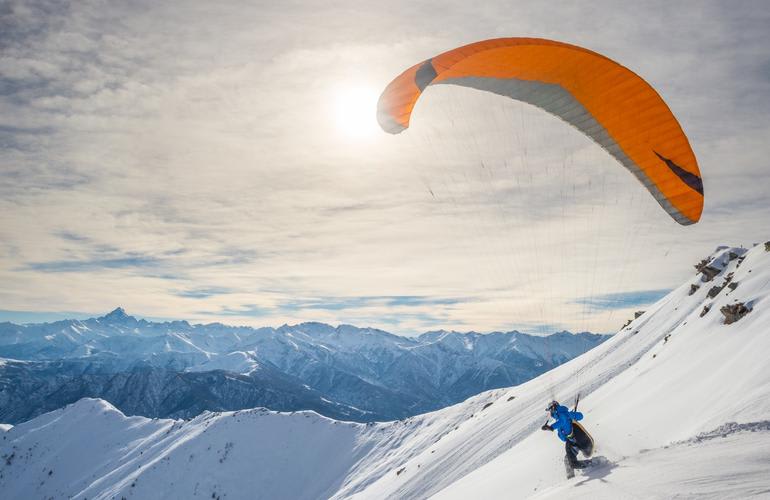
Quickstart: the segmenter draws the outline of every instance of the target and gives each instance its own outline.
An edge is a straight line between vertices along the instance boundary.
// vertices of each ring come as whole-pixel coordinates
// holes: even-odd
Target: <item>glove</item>
[[[546,424],[541,427],[541,430],[546,431],[552,431],[553,429],[550,425]]]

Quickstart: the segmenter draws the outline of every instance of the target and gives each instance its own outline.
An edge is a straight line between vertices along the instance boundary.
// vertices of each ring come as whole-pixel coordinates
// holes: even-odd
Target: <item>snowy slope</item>
[[[337,488],[341,480],[358,458],[369,451],[371,444],[356,447],[356,437],[363,424],[336,422],[309,412],[282,414],[259,409],[221,414],[205,413],[191,421],[153,420],[142,417],[127,417],[103,400],[84,399],[73,405],[47,414],[13,428],[3,447],[3,465],[0,469],[0,498],[86,498],[90,499],[131,498],[242,498],[265,499],[288,498],[324,498]],[[350,451],[344,454],[328,454],[336,447]]]
[[[711,439],[701,441],[697,439],[640,452],[579,473],[573,480],[565,480],[560,474],[547,479],[541,477],[536,485],[529,481],[522,484],[518,482],[524,477],[523,472],[537,473],[541,469],[551,466],[561,471],[561,463],[536,463],[543,456],[534,451],[530,461],[522,462],[521,455],[526,449],[504,456],[432,498],[483,498],[584,499],[614,499],[653,498],[664,499],[677,498],[718,499],[758,497],[767,499],[770,495],[770,481],[767,476],[770,459],[770,424],[766,421],[758,425],[752,425],[713,435]]]
[[[770,346],[770,253],[758,246],[747,252],[744,261],[729,257],[746,251],[741,249],[718,249],[711,262],[721,273],[707,284],[697,275],[657,303],[610,340],[574,360],[520,386],[482,393],[454,406],[401,421],[368,425],[333,421],[310,412],[282,414],[260,410],[203,415],[188,422],[125,417],[101,401],[87,400],[16,426],[3,435],[0,468],[0,498],[50,497],[97,498],[250,498],[583,498],[735,498],[770,495],[770,373],[766,361]],[[539,430],[545,419],[544,405],[553,398],[568,402],[580,391],[580,409],[606,463],[567,481],[564,476],[562,443],[553,435]],[[732,325],[725,325],[719,308],[735,301],[747,302],[753,311]],[[737,289],[723,288],[715,298],[706,297],[710,287],[722,284],[731,272]],[[700,287],[690,296],[692,283]],[[712,306],[701,318],[704,305]]]
[[[543,404],[552,398],[568,401],[579,391],[583,396],[580,409],[586,414],[586,425],[598,444],[597,453],[616,463],[643,450],[659,448],[732,421],[744,423],[765,421],[770,413],[770,374],[766,361],[770,346],[770,303],[770,254],[760,246],[749,251],[744,262],[728,259],[731,251],[740,255],[742,249],[719,249],[711,261],[723,271],[711,283],[703,283],[698,276],[666,296],[614,338],[586,354],[510,391],[501,391],[493,406],[461,425],[460,431],[438,442],[435,453],[423,451],[401,465],[414,474],[395,476],[387,474],[360,494],[364,497],[424,497],[441,492],[438,498],[501,497],[522,498],[564,480],[562,443],[549,433],[538,431],[544,420]],[[724,326],[719,307],[737,300],[748,302],[755,309],[737,323]],[[738,286],[734,291],[725,287],[714,300],[706,297],[711,285],[720,284],[731,271]],[[609,492],[608,498],[623,498],[622,490]],[[693,295],[688,295],[691,283],[701,286]],[[703,305],[711,305],[711,310],[700,318]],[[508,394],[519,396],[513,402],[506,402]]]

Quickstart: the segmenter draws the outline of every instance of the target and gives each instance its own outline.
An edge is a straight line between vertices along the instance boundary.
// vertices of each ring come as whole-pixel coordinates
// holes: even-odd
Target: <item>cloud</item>
[[[85,242],[90,240],[86,237],[85,236],[74,233],[67,231],[54,231],[54,235],[62,239],[70,241],[81,242]]]
[[[245,317],[249,317],[262,318],[269,317],[271,312],[267,309],[256,305],[244,305],[236,308],[223,308],[215,312],[204,311],[200,314],[215,316],[234,316],[242,318]]]
[[[576,304],[584,305],[591,311],[599,311],[617,309],[627,309],[631,307],[635,307],[649,305],[655,302],[670,292],[670,289],[660,289],[606,294],[592,297],[584,297],[575,301]]]
[[[185,290],[181,290],[174,293],[178,296],[184,298],[203,299],[219,295],[225,295],[233,292],[235,290],[219,287],[211,287],[207,288],[196,288]]]
[[[92,314],[69,311],[58,312],[38,311],[33,312],[23,311],[0,310],[0,321],[22,324],[52,322],[69,319],[87,319],[95,316]]]
[[[29,0],[5,3],[0,12],[0,258],[0,301],[10,310],[101,311],[117,303],[152,317],[215,318],[232,323],[275,324],[312,320],[369,324],[409,332],[438,328],[505,330],[517,325],[612,331],[635,300],[633,290],[654,291],[676,287],[691,271],[691,264],[717,244],[761,242],[770,210],[766,200],[768,137],[768,11],[761,2],[677,4],[653,2],[539,5],[486,2],[483,9],[467,1],[364,3],[187,2],[184,7],[154,2],[55,2]],[[332,94],[352,83],[380,88],[408,65],[459,44],[496,36],[541,36],[584,45],[620,61],[649,80],[672,107],[690,138],[704,174],[707,207],[701,224],[684,229],[672,223],[643,188],[604,151],[556,119],[530,107],[467,89],[432,88],[419,103],[410,130],[393,138],[382,134],[355,143],[336,132]]]
[[[325,310],[344,310],[375,306],[388,307],[411,307],[456,305],[467,301],[470,299],[454,298],[436,298],[420,296],[361,296],[357,297],[321,297],[309,299],[293,300],[284,301],[279,304],[280,309],[291,312],[316,309]]]
[[[142,268],[157,268],[160,263],[156,258],[139,255],[116,258],[85,260],[54,261],[30,263],[26,265],[25,270],[49,272],[72,272],[99,271],[107,269]]]

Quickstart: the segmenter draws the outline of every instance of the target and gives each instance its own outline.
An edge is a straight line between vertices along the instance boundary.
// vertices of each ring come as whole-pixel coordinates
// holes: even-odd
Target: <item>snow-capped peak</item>
[[[136,321],[136,318],[127,314],[125,310],[121,307],[117,307],[109,313],[105,315],[98,318],[97,319],[102,322],[109,323],[122,323],[130,321]]]

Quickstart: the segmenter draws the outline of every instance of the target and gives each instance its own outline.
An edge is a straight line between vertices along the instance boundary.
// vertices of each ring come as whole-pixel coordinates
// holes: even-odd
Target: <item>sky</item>
[[[433,329],[614,332],[632,315],[693,275],[692,265],[721,244],[748,246],[769,239],[770,152],[770,8],[766,2],[496,2],[438,1],[60,2],[0,1],[0,289],[0,321],[29,322],[100,315],[120,305],[135,316],[259,326],[315,321],[377,327],[405,335]],[[377,96],[389,81],[412,64],[467,42],[505,36],[543,37],[587,47],[624,64],[653,84],[677,116],[698,158],[706,192],[704,214],[698,225],[682,227],[672,221],[634,178],[597,145],[557,119],[527,105],[455,86],[431,87],[415,109],[410,129],[394,137],[380,132],[375,117]]]

